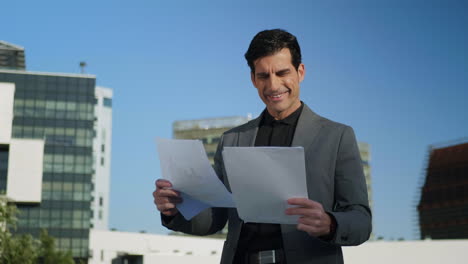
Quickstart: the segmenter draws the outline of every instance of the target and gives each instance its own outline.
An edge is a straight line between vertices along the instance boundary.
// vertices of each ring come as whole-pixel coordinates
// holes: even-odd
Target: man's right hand
[[[157,189],[153,193],[154,203],[159,211],[166,216],[173,216],[179,213],[178,209],[176,208],[176,204],[181,203],[182,199],[179,192],[175,190],[171,189],[172,185],[168,180],[158,179],[155,184]]]

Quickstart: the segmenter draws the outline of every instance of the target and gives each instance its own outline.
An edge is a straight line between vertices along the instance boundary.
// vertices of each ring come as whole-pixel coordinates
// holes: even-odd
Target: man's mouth
[[[285,92],[272,94],[267,95],[268,98],[272,101],[279,101],[283,99],[283,97],[290,91],[283,91]]]

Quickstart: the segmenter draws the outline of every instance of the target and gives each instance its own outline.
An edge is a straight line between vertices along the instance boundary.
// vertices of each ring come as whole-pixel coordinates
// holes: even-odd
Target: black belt
[[[274,250],[268,250],[256,252],[251,253],[253,252],[248,253],[248,264],[266,264],[275,263],[286,264],[284,251],[281,249],[278,249]]]

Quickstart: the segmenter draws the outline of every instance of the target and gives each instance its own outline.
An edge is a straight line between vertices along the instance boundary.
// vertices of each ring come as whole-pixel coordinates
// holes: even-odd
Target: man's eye
[[[278,72],[277,75],[277,76],[281,76],[279,77],[284,76],[285,76],[290,72],[288,71],[280,71],[282,72]]]

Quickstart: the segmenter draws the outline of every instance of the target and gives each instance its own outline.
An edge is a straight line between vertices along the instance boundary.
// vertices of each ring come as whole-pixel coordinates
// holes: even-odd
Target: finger
[[[179,197],[158,197],[153,201],[158,204],[171,203],[178,204],[183,202],[183,199]]]
[[[176,191],[172,189],[158,189],[154,192],[154,196],[157,197],[181,197],[179,192]]]
[[[159,205],[167,204],[165,203],[179,204],[183,202],[183,199],[179,197],[157,197],[154,199],[154,203],[158,206]]]
[[[156,206],[158,207],[164,204],[169,203],[173,203],[175,204],[183,202],[181,197],[177,197],[165,196],[158,195],[159,191],[154,191],[156,192],[153,192],[154,201],[153,201]]]
[[[314,218],[320,218],[320,213],[322,212],[316,209],[313,209],[301,207],[295,207],[293,208],[289,208],[285,210],[285,214],[288,215],[300,215],[309,217]]]
[[[170,188],[172,187],[172,183],[167,180],[163,179],[158,179],[155,183],[156,187],[159,188]]]
[[[178,213],[179,212],[178,209],[169,209],[171,210],[167,210],[163,212],[161,212],[161,213],[167,216],[172,216]]]
[[[298,224],[302,224],[307,226],[316,227],[321,227],[323,225],[323,221],[321,219],[305,217],[300,217],[298,220]]]
[[[296,205],[304,207],[313,208],[320,207],[321,209],[322,205],[319,203],[314,201],[307,198],[291,198],[287,200],[288,204],[292,205]]]
[[[319,236],[321,235],[319,230],[316,227],[303,224],[299,224],[296,226],[298,230],[306,232],[310,235],[313,236]]]
[[[157,209],[162,212],[164,212],[168,210],[174,209],[176,208],[176,204],[168,202],[167,203],[157,204]]]
[[[168,197],[168,201],[172,203],[178,204],[183,202],[183,199],[180,197]]]

